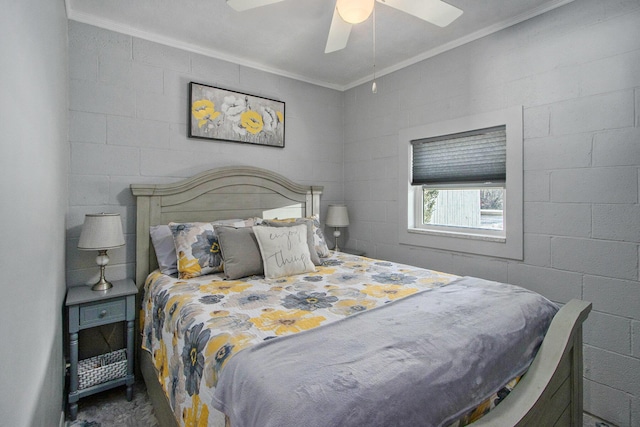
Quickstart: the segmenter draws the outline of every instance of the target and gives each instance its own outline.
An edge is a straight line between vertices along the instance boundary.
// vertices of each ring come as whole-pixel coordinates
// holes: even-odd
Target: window
[[[504,237],[503,206],[506,177],[506,125],[460,133],[420,139],[411,141],[411,157],[412,165],[411,184],[415,190],[415,228],[429,230]]]
[[[402,130],[400,134],[400,169],[408,177],[400,183],[402,197],[401,202],[400,243],[516,259],[522,259],[522,205],[523,182],[522,175],[522,107],[505,110]]]

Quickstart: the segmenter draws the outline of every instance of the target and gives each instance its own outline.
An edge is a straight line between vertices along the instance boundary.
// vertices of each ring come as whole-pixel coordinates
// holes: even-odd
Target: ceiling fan
[[[345,48],[353,25],[364,21],[371,15],[375,1],[412,15],[441,27],[447,26],[461,15],[463,11],[441,0],[337,0],[324,53],[331,53]],[[237,11],[243,11],[280,2],[284,0],[227,0],[227,4]]]

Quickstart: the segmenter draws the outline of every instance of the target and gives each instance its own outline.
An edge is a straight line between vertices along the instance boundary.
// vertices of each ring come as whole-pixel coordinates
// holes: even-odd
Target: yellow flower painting
[[[252,95],[244,94],[233,91],[192,82],[190,86],[190,122],[188,128],[188,137],[237,142],[280,147],[284,147],[285,118],[285,106],[284,102]]]

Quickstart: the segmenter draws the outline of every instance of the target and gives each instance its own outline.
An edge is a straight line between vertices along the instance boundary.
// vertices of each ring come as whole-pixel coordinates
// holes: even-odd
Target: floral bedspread
[[[143,347],[150,352],[176,418],[183,426],[206,426],[210,415],[211,401],[220,371],[235,353],[261,341],[292,334],[334,322],[353,314],[381,306],[391,301],[425,290],[446,285],[458,277],[453,275],[390,262],[338,253],[328,258],[312,273],[275,279],[254,276],[238,280],[224,280],[223,276],[215,274],[182,281],[154,271],[147,279],[142,310],[143,332]]]

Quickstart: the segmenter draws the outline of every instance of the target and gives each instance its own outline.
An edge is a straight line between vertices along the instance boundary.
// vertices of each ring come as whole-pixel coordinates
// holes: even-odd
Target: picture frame
[[[285,103],[280,101],[207,85],[194,82],[189,82],[189,100],[188,137],[212,140],[218,140],[283,148],[285,143]]]

